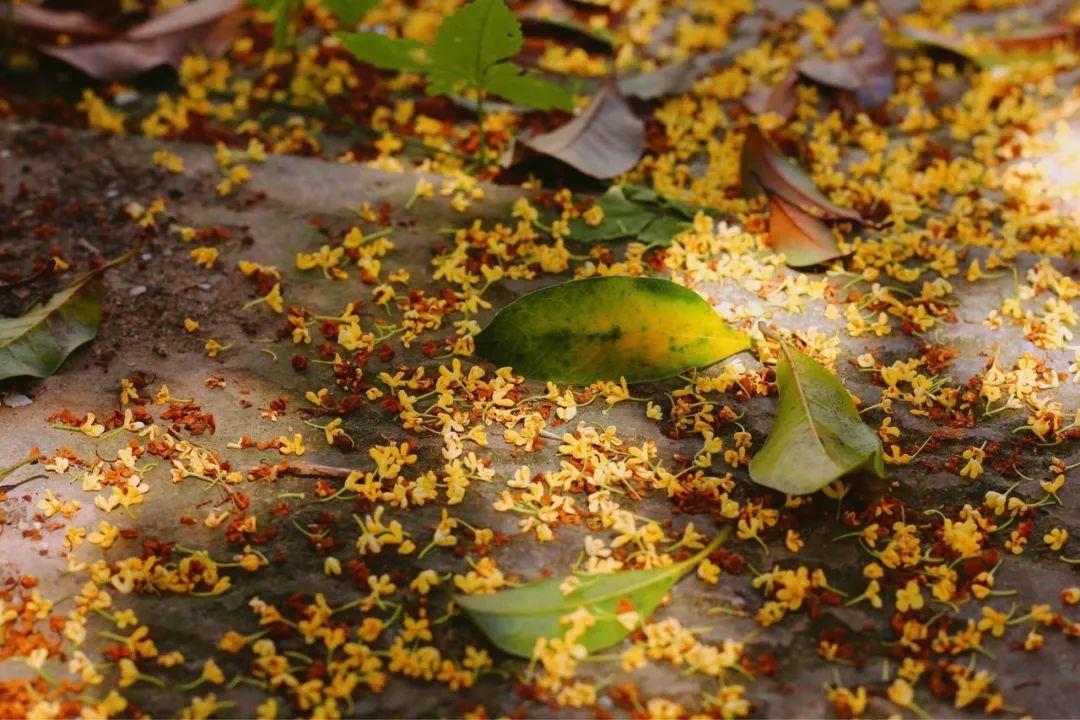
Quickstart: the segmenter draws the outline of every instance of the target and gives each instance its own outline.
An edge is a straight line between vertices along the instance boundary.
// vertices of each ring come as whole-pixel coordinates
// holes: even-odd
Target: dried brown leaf
[[[895,83],[895,69],[892,56],[877,25],[851,13],[835,30],[834,41],[841,53],[838,57],[830,58],[819,55],[801,60],[797,66],[797,71],[809,79],[828,86],[853,93],[858,104],[865,108],[876,108],[882,106],[891,94]],[[843,55],[843,51],[853,41],[861,43],[862,49],[858,55]]]
[[[627,171],[636,164],[645,148],[645,125],[633,112],[613,81],[608,80],[599,90],[590,104],[580,114],[564,125],[549,133],[523,139],[522,144],[537,152],[557,159],[592,177],[609,178]]]
[[[818,219],[779,197],[771,195],[770,200],[769,233],[774,250],[785,255],[787,265],[794,268],[800,268],[818,265],[843,255],[837,244],[830,228]]]
[[[210,56],[219,55],[226,50],[245,16],[241,0],[196,0],[144,22],[112,40],[64,46],[47,46],[39,48],[41,52],[76,67],[88,75],[103,80],[122,80],[162,65],[178,67],[182,58],[191,48],[197,47]]]
[[[112,30],[85,13],[78,11],[58,11],[27,4],[14,4],[12,8],[11,20],[14,27],[30,30],[85,36],[107,36],[112,34]]]
[[[757,127],[751,126],[748,130],[741,157],[742,186],[744,194],[760,194],[761,189],[780,197],[808,213],[825,219],[846,219],[863,223],[863,217],[856,211],[836,205],[820,191],[802,169],[792,163],[772,146]]]
[[[776,85],[757,88],[743,95],[740,101],[745,108],[756,115],[767,113],[773,113],[787,120],[792,116],[796,107],[797,97],[794,89],[799,75],[794,72],[790,72]]]

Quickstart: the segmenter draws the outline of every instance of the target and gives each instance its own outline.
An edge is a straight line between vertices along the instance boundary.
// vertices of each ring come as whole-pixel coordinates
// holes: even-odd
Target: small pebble
[[[129,294],[133,297],[141,295],[147,291],[147,287],[144,285],[138,285],[130,288]]]
[[[129,90],[116,93],[113,98],[114,104],[121,107],[137,101],[140,96],[138,92]]]
[[[32,404],[33,400],[24,394],[5,394],[2,399],[2,405],[13,408],[24,407]]]

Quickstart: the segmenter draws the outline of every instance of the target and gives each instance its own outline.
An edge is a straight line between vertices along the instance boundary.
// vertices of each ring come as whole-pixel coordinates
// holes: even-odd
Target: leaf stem
[[[485,93],[482,89],[477,89],[477,115],[478,143],[479,161],[481,165],[481,170],[485,169],[487,165],[487,142],[484,125],[485,117],[484,101]]]

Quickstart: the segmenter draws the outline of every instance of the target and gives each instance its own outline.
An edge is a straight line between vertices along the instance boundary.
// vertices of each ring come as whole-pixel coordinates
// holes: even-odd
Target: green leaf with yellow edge
[[[764,445],[751,461],[749,468],[751,479],[758,484],[792,495],[812,494],[837,479],[858,471],[867,471],[883,479],[885,475],[881,445],[875,432],[863,422],[850,395],[836,376],[818,362],[781,340],[776,373],[779,392],[779,404],[774,421]]]
[[[560,589],[564,580],[554,579],[484,595],[457,595],[454,600],[495,646],[509,654],[531,659],[538,638],[562,638],[568,628],[560,619],[584,607],[596,620],[577,641],[591,653],[616,644],[643,624],[678,580],[718,547],[728,536],[731,527],[725,526],[710,544],[690,559],[661,568],[576,576],[580,584],[566,595]]]
[[[635,277],[595,277],[558,284],[524,295],[503,308],[486,328],[475,337],[477,352],[484,358],[529,377],[563,383],[586,383],[604,380],[650,381],[670,377],[691,368],[710,365],[750,347],[750,337],[728,326],[700,295],[678,284],[662,279]]]
[[[103,298],[100,276],[107,269],[126,262],[138,252],[138,246],[113,260],[81,276],[66,288],[52,296],[47,302],[35,306],[19,317],[0,319],[0,381],[18,377],[46,377],[54,373],[71,353],[95,337],[100,326],[102,312]]]

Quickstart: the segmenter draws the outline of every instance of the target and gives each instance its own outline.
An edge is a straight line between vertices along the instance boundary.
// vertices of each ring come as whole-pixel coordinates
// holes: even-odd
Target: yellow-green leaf
[[[454,600],[495,646],[511,654],[526,658],[532,657],[537,639],[563,637],[568,627],[559,620],[583,607],[596,621],[577,641],[590,653],[616,644],[644,623],[676,582],[722,543],[731,529],[727,525],[708,546],[688,560],[661,568],[576,576],[579,583],[571,592],[564,594],[561,588],[565,580],[554,579],[485,595],[457,595]]]
[[[884,469],[881,445],[876,433],[861,420],[850,395],[835,375],[819,363],[782,340],[776,371],[780,404],[765,444],[753,459],[749,467],[751,478],[756,483],[793,495],[813,493],[837,479],[854,472],[864,470],[884,478]]]
[[[476,338],[477,353],[496,364],[510,366],[517,372],[532,378],[569,383],[585,383],[624,377],[631,382],[655,380],[673,376],[690,368],[710,365],[750,347],[748,336],[728,326],[699,294],[668,280],[637,277],[597,277],[551,286],[524,296],[505,306]]]

